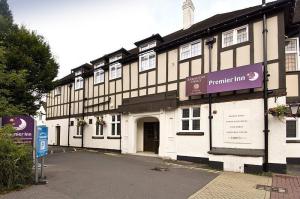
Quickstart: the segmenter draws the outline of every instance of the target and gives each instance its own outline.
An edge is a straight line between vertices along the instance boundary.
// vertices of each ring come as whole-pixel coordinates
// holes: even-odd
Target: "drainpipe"
[[[70,126],[71,112],[71,96],[72,86],[72,82],[69,86],[69,107],[68,122],[68,148],[70,145]]]
[[[212,96],[213,95],[209,94],[209,117],[208,115],[209,121],[209,145],[211,151],[212,149],[212,121],[213,117],[212,112]],[[209,72],[211,72],[212,66],[212,51],[213,45],[216,41],[217,40],[213,37],[211,37],[206,40],[206,45],[208,45],[209,51]],[[209,30],[208,31],[209,33]]]
[[[264,75],[264,88],[263,92],[264,98],[264,135],[265,155],[263,167],[264,172],[268,172],[268,158],[269,154],[268,150],[269,146],[268,147],[269,141],[269,135],[270,129],[269,131],[268,110],[268,77],[269,77],[267,65],[267,32],[268,34],[267,23],[266,14],[264,14],[263,17],[263,55]],[[262,0],[262,7],[265,7],[266,5],[266,1],[264,0]]]

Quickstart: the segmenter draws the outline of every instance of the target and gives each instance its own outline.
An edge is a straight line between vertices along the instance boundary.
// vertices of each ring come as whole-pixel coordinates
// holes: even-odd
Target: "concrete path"
[[[256,189],[257,184],[270,186],[272,181],[273,180],[269,177],[260,176],[245,174],[228,172],[224,172],[199,191],[190,197],[188,199],[270,199],[270,192],[263,190]]]
[[[50,155],[47,161],[46,175],[49,181],[47,185],[32,186],[26,189],[0,196],[0,199],[93,199],[97,199],[101,198],[106,199],[185,199],[203,187],[217,176],[217,173],[198,169],[194,169],[170,164],[158,158],[113,154],[107,154],[96,152],[92,152],[76,151],[78,152],[59,153]]]

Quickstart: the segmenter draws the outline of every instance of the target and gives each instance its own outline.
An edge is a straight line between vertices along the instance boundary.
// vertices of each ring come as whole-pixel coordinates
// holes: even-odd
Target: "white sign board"
[[[225,143],[238,144],[251,144],[250,129],[250,110],[248,109],[237,109],[233,110],[229,110],[225,112],[224,111],[223,129],[224,129],[223,133],[224,141]]]

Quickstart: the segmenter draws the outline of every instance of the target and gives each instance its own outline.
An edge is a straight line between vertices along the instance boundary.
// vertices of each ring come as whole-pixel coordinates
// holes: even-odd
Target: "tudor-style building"
[[[266,114],[267,109],[288,103],[300,103],[299,23],[300,24],[299,1],[289,0],[281,0],[214,16],[194,24],[193,19],[194,6],[191,0],[185,0],[183,7],[184,29],[162,37],[156,34],[135,43],[136,48],[129,50],[123,48],[73,69],[71,74],[57,81],[55,89],[47,95],[47,124],[49,128],[49,144],[67,146],[114,150],[132,154],[143,152],[149,152],[162,157],[206,163],[213,167],[231,171],[246,172],[261,172],[264,164],[270,171],[285,172],[287,161],[298,162],[300,157],[300,121],[293,118],[282,119]],[[239,67],[266,63],[266,87],[254,88],[188,96],[186,89],[186,78],[197,75],[211,74],[228,69],[239,69]],[[76,125],[83,119],[87,124],[82,128]],[[240,133],[231,129],[241,128]],[[264,24],[263,19],[264,14],[266,19]],[[266,47],[264,51],[264,40]]]

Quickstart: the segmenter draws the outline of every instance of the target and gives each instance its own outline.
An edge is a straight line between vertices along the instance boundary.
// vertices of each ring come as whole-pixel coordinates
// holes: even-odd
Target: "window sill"
[[[73,138],[78,139],[82,139],[82,136],[78,135],[79,136],[73,136]]]
[[[188,61],[192,61],[193,60],[202,58],[202,54],[200,55],[194,56],[189,58],[181,59],[180,58],[179,63],[183,63]]]
[[[92,139],[104,139],[104,136],[92,136]]]
[[[121,137],[119,136],[108,136],[107,139],[121,139]]]
[[[120,80],[123,78],[121,77],[116,77],[118,78],[111,79],[108,81],[113,81]]]
[[[104,82],[100,82],[98,83],[94,83],[94,86],[100,85],[105,83]]]
[[[140,74],[153,71],[156,70],[156,67],[148,69],[141,71],[139,69],[139,72]]]
[[[252,41],[245,41],[245,42],[234,44],[233,44],[229,46],[223,47],[222,45],[221,52],[229,50],[236,48],[242,47],[243,46],[248,45],[252,43]]]
[[[286,143],[300,143],[300,139],[299,138],[297,139],[292,139],[286,140]]]
[[[75,91],[79,91],[84,89],[82,88],[77,88],[79,89],[75,89]]]
[[[189,131],[191,132],[177,132],[176,135],[181,136],[204,136],[204,132],[195,132]]]

